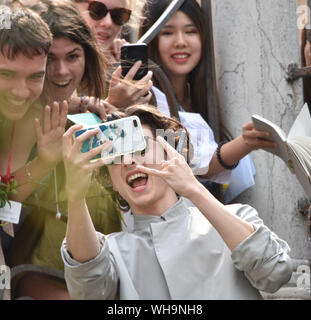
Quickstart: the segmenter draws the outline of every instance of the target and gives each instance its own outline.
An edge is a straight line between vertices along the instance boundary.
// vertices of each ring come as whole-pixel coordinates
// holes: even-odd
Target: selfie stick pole
[[[158,33],[163,27],[166,23],[174,14],[181,6],[183,4],[184,0],[173,0],[171,3],[162,14],[160,17],[153,25],[137,42],[138,43],[143,43],[148,44]]]

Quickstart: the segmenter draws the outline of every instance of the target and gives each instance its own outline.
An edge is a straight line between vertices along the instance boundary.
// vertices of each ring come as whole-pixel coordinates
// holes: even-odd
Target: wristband
[[[233,165],[229,165],[225,164],[221,157],[221,147],[227,142],[220,142],[218,145],[217,150],[216,148],[216,153],[218,161],[223,168],[227,170],[232,170],[238,166],[239,162],[239,161]]]

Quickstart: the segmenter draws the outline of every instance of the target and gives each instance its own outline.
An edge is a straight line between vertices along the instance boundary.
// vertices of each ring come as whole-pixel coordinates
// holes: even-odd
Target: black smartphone
[[[134,63],[140,60],[142,61],[142,65],[141,66],[135,75],[133,79],[135,80],[139,80],[143,78],[148,72],[148,48],[147,44],[141,43],[137,44],[126,44],[122,46],[121,47],[121,58],[122,76],[125,77],[128,72],[132,67]]]

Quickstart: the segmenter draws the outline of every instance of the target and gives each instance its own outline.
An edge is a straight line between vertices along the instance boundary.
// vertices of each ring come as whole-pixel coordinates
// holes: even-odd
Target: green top
[[[60,253],[60,248],[66,232],[67,210],[67,200],[65,188],[65,171],[64,164],[60,163],[57,167],[57,187],[59,208],[62,215],[62,220],[56,219],[56,202],[54,180],[54,176],[53,172],[46,178],[36,193],[29,198],[24,203],[30,211],[11,244],[8,257],[9,263],[13,266],[27,263],[54,268],[63,271],[64,267]],[[100,174],[92,178],[92,182],[87,195],[87,205],[96,230],[102,233],[107,234],[121,230],[121,212],[116,201],[116,194],[104,185],[109,183],[107,178]]]

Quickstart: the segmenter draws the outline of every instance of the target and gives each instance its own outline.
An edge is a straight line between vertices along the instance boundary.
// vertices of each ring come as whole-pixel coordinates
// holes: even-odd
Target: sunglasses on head
[[[96,21],[100,20],[106,16],[109,11],[112,20],[115,24],[120,26],[124,24],[129,21],[131,14],[131,10],[124,8],[120,8],[108,9],[106,5],[102,2],[94,1],[91,0],[89,3],[88,8],[89,13],[91,18]]]

